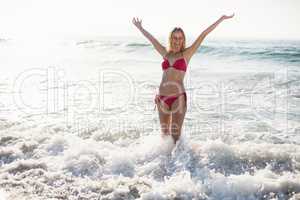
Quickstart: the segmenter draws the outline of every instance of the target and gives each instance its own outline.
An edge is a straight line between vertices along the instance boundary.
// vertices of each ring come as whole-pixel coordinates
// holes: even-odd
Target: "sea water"
[[[189,63],[184,81],[187,94],[187,110],[180,140],[175,146],[169,136],[161,137],[158,114],[154,107],[154,97],[157,92],[162,76],[161,57],[145,39],[132,37],[100,37],[57,40],[36,40],[0,39],[0,199],[160,199],[254,199],[300,199],[300,41],[284,40],[240,40],[218,39],[204,41]]]

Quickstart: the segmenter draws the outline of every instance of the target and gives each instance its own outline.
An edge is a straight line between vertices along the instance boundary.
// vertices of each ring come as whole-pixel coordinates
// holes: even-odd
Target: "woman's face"
[[[172,51],[175,53],[180,51],[183,45],[184,39],[184,38],[183,34],[179,31],[175,31],[172,35],[171,42]]]

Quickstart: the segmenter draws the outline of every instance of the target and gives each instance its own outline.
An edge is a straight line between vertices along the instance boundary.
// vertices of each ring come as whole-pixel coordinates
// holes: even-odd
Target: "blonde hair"
[[[179,27],[175,27],[170,33],[169,35],[168,42],[168,53],[172,51],[172,37],[175,32],[181,32],[181,33],[183,36],[183,42],[182,46],[180,50],[181,52],[185,49],[186,43],[186,38],[183,30],[181,30],[183,29]]]

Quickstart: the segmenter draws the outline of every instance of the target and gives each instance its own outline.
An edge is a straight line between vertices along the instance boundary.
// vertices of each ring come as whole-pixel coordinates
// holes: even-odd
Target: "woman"
[[[188,64],[194,53],[195,53],[206,36],[220,24],[223,20],[231,18],[235,15],[233,14],[230,16],[222,15],[217,21],[202,32],[191,46],[186,48],[185,45],[185,34],[181,28],[174,28],[171,32],[169,38],[169,47],[167,49],[162,45],[147,31],[142,26],[142,21],[137,18],[133,18],[133,23],[152,44],[163,58],[162,66],[163,74],[159,89],[159,94],[154,98],[158,108],[161,130],[163,135],[172,135],[175,144],[178,139],[179,139],[183,122],[187,108],[186,97],[183,81]]]

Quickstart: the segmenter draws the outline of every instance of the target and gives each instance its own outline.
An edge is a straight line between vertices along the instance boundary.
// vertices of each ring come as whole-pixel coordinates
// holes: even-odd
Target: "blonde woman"
[[[177,27],[172,30],[169,37],[169,45],[167,50],[161,43],[142,27],[142,20],[133,17],[133,23],[152,44],[154,47],[163,58],[162,67],[163,73],[161,82],[159,88],[159,94],[155,98],[155,103],[157,104],[162,134],[165,135],[171,135],[174,140],[174,144],[179,139],[187,107],[187,98],[183,82],[189,61],[194,54],[195,53],[206,36],[220,24],[224,20],[232,18],[234,14],[228,16],[224,15],[200,34],[196,40],[190,47],[186,47],[186,40],[184,32],[182,29]]]

